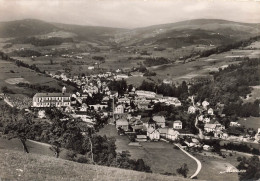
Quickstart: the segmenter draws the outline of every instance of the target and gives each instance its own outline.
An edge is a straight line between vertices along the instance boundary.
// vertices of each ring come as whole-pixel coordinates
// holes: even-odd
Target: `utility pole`
[[[115,123],[114,110],[114,95],[113,97],[113,102],[112,107],[113,111],[112,109],[113,115],[113,120]]]

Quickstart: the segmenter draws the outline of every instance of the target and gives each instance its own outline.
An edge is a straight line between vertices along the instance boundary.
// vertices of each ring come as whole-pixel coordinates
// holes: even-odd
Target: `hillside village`
[[[173,176],[179,175],[193,179],[212,180],[227,180],[234,181],[259,177],[257,169],[260,157],[260,129],[259,122],[260,112],[259,75],[260,61],[259,57],[260,39],[256,25],[218,20],[192,20],[186,29],[187,22],[130,30],[103,28],[96,32],[90,27],[67,25],[26,20],[21,22],[25,27],[31,24],[35,28],[40,23],[44,27],[50,26],[47,32],[31,34],[25,36],[5,39],[0,37],[0,102],[0,149],[19,149],[29,154],[38,153],[84,164],[92,164],[89,169],[98,165]],[[232,23],[247,30],[247,34],[233,27]],[[7,29],[13,30],[13,24],[8,24]],[[226,31],[225,27],[231,27],[230,31]],[[212,30],[208,30],[207,26],[212,26]],[[34,148],[32,145],[43,146]],[[45,145],[45,151],[41,150]]]
[[[120,135],[128,135],[130,140],[136,142],[165,140],[163,141],[178,141],[183,148],[190,147],[200,147],[207,150],[212,149],[210,146],[199,142],[198,138],[204,140],[215,139],[250,142],[258,142],[260,138],[259,134],[260,128],[255,135],[241,135],[230,128],[241,126],[236,122],[230,122],[229,130],[224,125],[219,123],[218,118],[226,117],[222,112],[224,105],[220,103],[213,109],[207,100],[194,103],[193,95],[185,100],[185,104],[186,109],[183,109],[183,104],[178,98],[174,97],[164,96],[151,91],[137,90],[132,86],[127,88],[119,94],[117,91],[113,91],[108,88],[111,81],[116,81],[123,82],[126,77],[121,74],[108,72],[107,73],[87,76],[76,76],[69,78],[65,74],[55,75],[50,74],[51,77],[64,81],[69,81],[78,87],[78,92],[67,92],[65,85],[60,92],[52,93],[36,93],[32,100],[32,105],[29,109],[37,113],[39,118],[45,118],[45,109],[54,107],[59,109],[75,118],[79,118],[91,128],[96,124],[95,118],[88,113],[93,111],[100,115],[100,117],[106,119],[108,124],[114,124]],[[194,134],[194,130],[191,130],[185,122],[185,126],[182,121],[177,119],[171,119],[164,114],[158,112],[153,113],[154,107],[159,105],[168,106],[174,109],[181,110],[185,115],[194,116],[193,125],[197,130],[198,134]]]

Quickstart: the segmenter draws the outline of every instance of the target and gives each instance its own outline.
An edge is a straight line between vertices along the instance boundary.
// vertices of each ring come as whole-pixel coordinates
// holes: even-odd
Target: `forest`
[[[213,107],[219,102],[225,105],[223,113],[229,115],[234,115],[243,117],[254,116],[259,116],[259,100],[257,100],[253,103],[245,103],[244,105],[242,98],[244,98],[251,93],[251,86],[260,85],[260,79],[259,75],[260,67],[260,59],[240,58],[241,63],[235,65],[231,65],[224,69],[219,69],[219,72],[213,73],[214,79],[211,83],[205,84],[195,84],[191,86],[189,90],[191,95],[196,95],[197,101],[202,101],[207,99]]]

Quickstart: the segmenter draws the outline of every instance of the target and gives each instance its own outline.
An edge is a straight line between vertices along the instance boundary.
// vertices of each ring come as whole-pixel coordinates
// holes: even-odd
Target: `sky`
[[[5,21],[25,19],[38,19],[51,22],[56,22],[70,24],[75,24],[97,26],[102,26],[128,28],[142,27],[159,24],[171,23],[186,20],[202,18],[211,19],[222,19],[240,22],[255,23],[260,23],[260,0],[178,0],[0,0],[0,21]]]

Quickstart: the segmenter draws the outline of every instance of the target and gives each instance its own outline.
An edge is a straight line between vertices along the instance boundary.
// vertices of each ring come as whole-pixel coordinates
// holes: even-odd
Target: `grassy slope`
[[[4,179],[8,179],[15,180],[13,179],[24,180],[150,180],[163,180],[175,181],[187,180],[180,177],[173,177],[156,174],[151,174],[134,171],[115,168],[109,167],[98,166],[85,164],[81,164],[69,161],[46,156],[39,155],[33,154],[26,154],[22,152],[2,149],[0,152],[0,178]]]
[[[102,128],[98,134],[102,135],[106,135],[108,137],[114,137],[116,140],[117,151],[119,152],[127,150],[130,152],[131,158],[136,159],[143,159],[145,163],[151,167],[151,170],[155,173],[164,173],[166,172],[176,174],[176,169],[185,163],[187,164],[189,169],[188,176],[191,176],[196,171],[197,165],[195,161],[179,150],[173,149],[173,145],[168,143],[162,142],[141,142],[141,147],[132,146],[128,145],[130,141],[126,136],[119,136],[117,133],[114,125],[107,125],[103,128]]]

